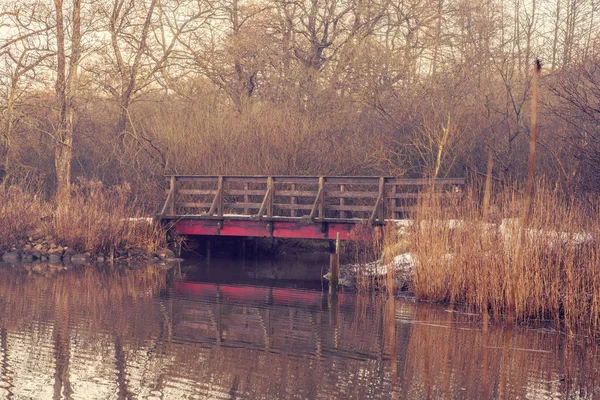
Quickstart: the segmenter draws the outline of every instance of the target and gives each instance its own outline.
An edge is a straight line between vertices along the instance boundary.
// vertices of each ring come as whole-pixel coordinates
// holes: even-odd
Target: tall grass
[[[523,227],[520,222],[525,202],[521,192],[511,187],[500,189],[490,200],[491,220],[483,219],[479,197],[473,189],[467,191],[460,205],[448,208],[438,198],[423,196],[415,213],[410,235],[410,249],[417,261],[414,276],[414,292],[418,298],[442,302],[463,303],[485,314],[489,313],[498,318],[507,316],[517,321],[536,320],[551,320],[562,324],[565,330],[600,334],[600,259],[597,245],[600,239],[600,228],[596,216],[597,205],[578,201],[559,190],[542,182],[537,184],[527,227]]]
[[[92,253],[106,252],[111,253],[118,249],[139,248],[149,252],[154,252],[165,245],[166,236],[162,227],[156,222],[144,217],[152,214],[145,210],[141,202],[132,195],[129,185],[125,184],[107,187],[98,181],[82,181],[72,186],[71,195],[67,201],[60,204],[46,199],[33,189],[12,186],[0,194],[0,248],[8,249],[19,241],[27,240],[31,235],[35,238],[50,237],[58,244],[64,245],[81,252],[88,251]]]
[[[54,215],[53,224],[54,233],[61,242],[75,249],[96,252],[112,252],[116,249],[125,248],[140,248],[150,252],[156,251],[159,247],[164,246],[165,234],[157,223],[144,219],[148,214],[139,200],[132,196],[131,190],[128,184],[117,185],[112,187],[105,187],[100,181],[82,181],[77,185],[73,185],[69,202],[67,207],[57,205]]]
[[[36,190],[33,186],[26,185],[22,186],[11,186],[4,190],[0,190],[0,249],[9,247],[15,244],[18,240],[27,238],[28,234],[34,230],[39,229],[45,231],[49,229],[48,222],[48,217],[52,212],[51,204],[45,201],[38,190]]]

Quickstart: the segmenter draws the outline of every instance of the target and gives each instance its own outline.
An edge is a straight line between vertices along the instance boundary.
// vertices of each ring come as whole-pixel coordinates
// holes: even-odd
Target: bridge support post
[[[340,235],[338,231],[336,234],[336,238],[335,253],[330,254],[330,280],[329,293],[337,293],[338,288],[339,284],[339,261],[340,239]]]

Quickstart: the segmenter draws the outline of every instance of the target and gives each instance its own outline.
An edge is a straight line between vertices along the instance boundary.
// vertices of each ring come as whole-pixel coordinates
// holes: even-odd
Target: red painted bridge
[[[171,222],[173,231],[182,235],[207,235],[312,239],[335,239],[338,232],[342,240],[348,239],[352,230],[359,224],[371,225],[383,225],[386,220],[404,218],[415,204],[420,192],[433,186],[436,194],[453,199],[460,197],[464,183],[464,178],[440,179],[401,179],[389,177],[320,177],[298,176],[211,176],[171,175],[166,177],[169,184],[165,203],[159,216],[161,220]]]

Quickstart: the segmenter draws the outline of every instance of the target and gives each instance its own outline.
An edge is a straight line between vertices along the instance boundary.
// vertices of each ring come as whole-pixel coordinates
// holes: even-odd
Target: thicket
[[[485,171],[488,149],[494,157],[494,180],[520,180],[526,172],[531,67],[536,56],[542,59],[538,172],[580,193],[599,190],[600,164],[598,134],[600,87],[597,4],[591,1],[555,0],[538,4],[524,0],[498,1],[494,0],[421,2],[331,0],[294,2],[229,0],[216,3],[209,0],[113,0],[40,2],[29,0],[0,4],[0,156],[5,186],[33,179],[42,182],[47,197],[78,177],[100,180],[107,185],[130,183],[134,193],[156,208],[163,196],[158,179],[164,173],[237,174],[392,175],[401,177],[467,175],[475,179]]]

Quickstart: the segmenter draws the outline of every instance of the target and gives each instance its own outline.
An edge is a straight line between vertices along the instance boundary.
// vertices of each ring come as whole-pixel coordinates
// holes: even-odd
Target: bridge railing
[[[169,187],[166,193],[166,200],[159,216],[164,219],[190,218],[207,219],[257,219],[300,220],[304,219],[317,221],[332,220],[344,221],[361,219],[382,222],[387,218],[403,218],[416,203],[420,192],[434,188],[435,195],[451,198],[457,198],[461,196],[464,184],[464,178],[435,179],[402,179],[390,177],[335,177],[285,176],[214,176],[170,175],[166,177]]]

